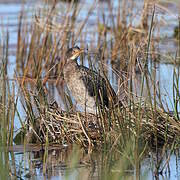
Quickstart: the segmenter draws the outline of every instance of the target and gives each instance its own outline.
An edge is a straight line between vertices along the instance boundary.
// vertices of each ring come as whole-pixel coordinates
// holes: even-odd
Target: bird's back
[[[110,98],[113,102],[116,98],[116,94],[108,81],[99,74],[101,73],[98,73],[84,66],[79,66],[79,69],[81,73],[81,77],[87,90],[89,96],[96,98],[96,101],[102,106],[104,106],[109,107],[110,103]]]

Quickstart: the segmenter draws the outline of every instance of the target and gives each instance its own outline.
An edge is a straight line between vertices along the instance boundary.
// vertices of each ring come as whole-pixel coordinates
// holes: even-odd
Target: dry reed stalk
[[[120,127],[118,124],[118,120],[119,116],[115,109],[114,111],[115,120],[111,122],[112,124],[110,132],[107,128],[99,125],[99,119],[96,115],[72,112],[66,113],[68,112],[63,111],[58,107],[51,109],[47,109],[41,106],[41,109],[44,109],[38,118],[36,118],[36,127],[30,132],[32,139],[29,139],[31,143],[35,138],[35,142],[40,141],[37,139],[41,139],[41,142],[45,142],[48,132],[49,143],[61,143],[65,141],[70,143],[74,142],[78,143],[79,140],[82,144],[80,145],[86,146],[87,142],[91,147],[94,143],[97,144],[101,144],[101,133],[104,132],[104,135],[108,137],[105,138],[112,138],[116,143],[117,139],[116,133],[121,134]],[[180,123],[171,116],[167,114],[161,109],[156,109],[159,111],[153,112],[156,116],[157,119],[155,119],[151,112],[151,108],[147,106],[142,106],[141,108],[140,115],[142,120],[140,125],[141,131],[143,135],[145,141],[152,143],[153,139],[154,129],[156,129],[158,138],[160,142],[158,143],[163,143],[163,141],[172,142],[180,135]],[[137,133],[135,128],[139,114],[137,110],[133,112],[128,107],[120,110],[123,115],[122,119],[123,118],[120,122],[124,127],[136,136]],[[126,120],[129,115],[131,115],[131,126],[129,126]],[[138,110],[139,106],[137,103],[136,107]]]

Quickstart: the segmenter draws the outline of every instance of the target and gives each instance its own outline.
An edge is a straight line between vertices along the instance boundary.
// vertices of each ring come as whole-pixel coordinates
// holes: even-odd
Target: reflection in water
[[[59,146],[48,147],[48,152],[46,152],[39,146],[34,147],[30,145],[25,148],[25,152],[23,146],[15,146],[10,153],[11,171],[12,176],[15,177],[31,179],[33,178],[48,179],[98,179],[107,178],[109,176],[105,177],[109,167],[112,173],[110,177],[121,177],[127,179],[135,179],[135,170],[130,165],[125,171],[122,175],[121,167],[122,169],[124,163],[123,158],[120,162],[118,156],[113,160],[112,155],[101,152],[95,152],[91,154],[87,154],[83,149],[74,148],[70,147],[57,147]],[[157,179],[180,179],[180,149],[171,154],[169,150],[166,152],[166,156],[172,154],[169,162],[166,161],[166,158],[163,158],[161,163],[160,170],[163,169],[162,174],[157,174],[157,178],[155,175],[158,164],[161,160],[161,151],[160,149],[158,155],[154,152],[150,151],[146,158],[141,162],[140,175],[142,179],[152,179],[152,175]],[[119,166],[115,166],[116,163]],[[125,160],[128,161],[128,159]]]
[[[39,178],[54,179],[64,179],[68,177],[68,179],[79,179],[81,176],[84,179],[88,179],[91,177],[96,177],[97,175],[95,172],[94,163],[91,157],[82,150],[76,148],[76,150],[72,149],[72,147],[63,147],[61,148],[57,146],[49,147],[47,152],[43,149],[41,147],[27,146],[27,150],[26,147],[24,153],[24,146],[17,146],[13,147],[13,151],[11,151],[10,154],[11,167],[12,175],[16,177],[26,178],[29,179],[37,177]]]

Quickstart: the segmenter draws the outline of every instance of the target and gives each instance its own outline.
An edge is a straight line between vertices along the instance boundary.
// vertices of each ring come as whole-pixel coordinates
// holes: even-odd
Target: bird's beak
[[[84,52],[84,49],[81,49],[75,53],[71,58],[73,60],[77,58],[80,54]]]

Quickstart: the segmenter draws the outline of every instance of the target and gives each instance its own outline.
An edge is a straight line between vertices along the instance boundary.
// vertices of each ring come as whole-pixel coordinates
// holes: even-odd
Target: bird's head
[[[66,58],[68,59],[75,60],[84,50],[79,48],[78,46],[75,46],[71,48],[66,52]]]

